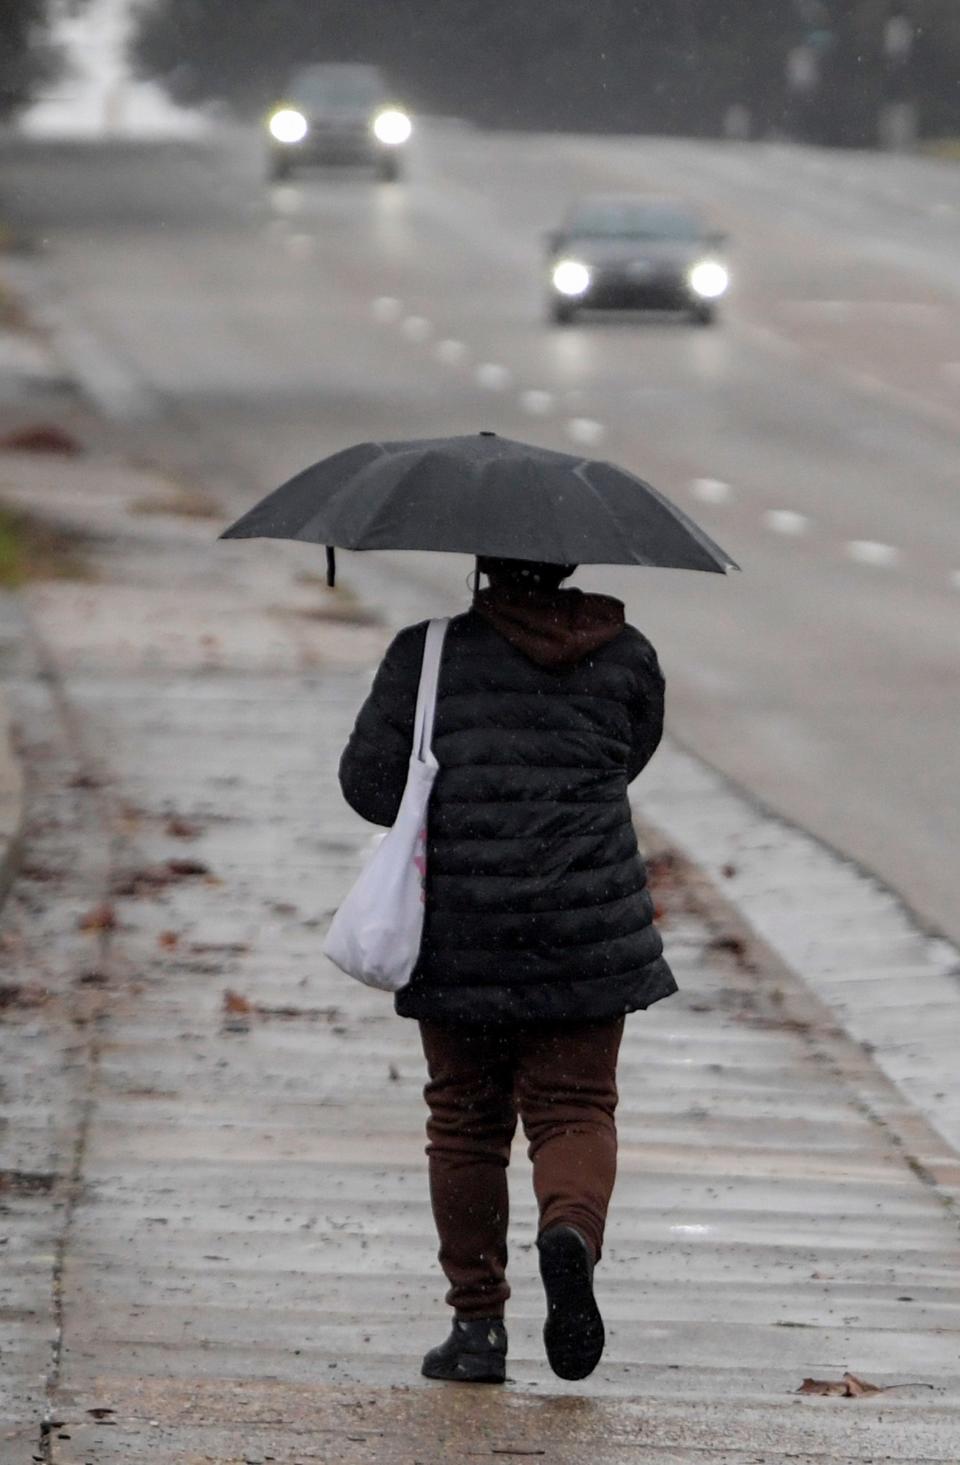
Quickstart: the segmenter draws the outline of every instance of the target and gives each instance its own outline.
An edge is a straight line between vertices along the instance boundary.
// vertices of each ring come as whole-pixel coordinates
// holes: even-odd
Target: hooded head
[[[562,582],[574,573],[577,566],[481,557],[477,563],[478,571],[489,576],[489,588],[477,591],[473,607],[513,646],[537,664],[557,671],[573,666],[619,635],[626,624],[622,602],[602,595],[586,595],[575,589],[561,589]]]

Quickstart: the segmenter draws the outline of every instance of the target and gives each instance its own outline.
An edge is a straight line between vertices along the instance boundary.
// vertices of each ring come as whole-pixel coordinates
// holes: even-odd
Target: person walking
[[[467,612],[450,620],[443,650],[432,745],[440,766],[430,803],[423,939],[413,976],[394,998],[398,1015],[418,1022],[429,1075],[425,1089],[431,1202],[454,1320],[450,1336],[422,1360],[427,1378],[497,1383],[506,1377],[508,1162],[519,1115],[527,1138],[539,1215],[537,1242],[546,1301],[545,1346],[549,1365],[564,1379],[586,1378],[602,1357],[605,1330],[592,1288],[616,1171],[617,1060],[626,1016],[678,990],[662,950],[626,790],[654,754],[663,733],[664,682],[655,651],[641,632],[626,624],[621,601],[562,587],[577,566],[480,557],[477,571],[489,580]],[[403,629],[389,647],[339,763],[344,798],[362,818],[387,827],[396,819],[407,776],[426,624]]]

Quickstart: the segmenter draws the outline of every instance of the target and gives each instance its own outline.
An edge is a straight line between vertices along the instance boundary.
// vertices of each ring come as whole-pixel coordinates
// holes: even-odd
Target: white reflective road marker
[[[732,494],[731,486],[724,481],[713,478],[696,478],[691,483],[690,488],[693,496],[703,502],[710,503],[723,503],[728,501]]]
[[[476,382],[486,390],[499,391],[507,389],[511,384],[513,379],[511,371],[501,364],[488,362],[480,365],[476,371]]]
[[[403,333],[409,340],[420,343],[427,341],[433,333],[433,327],[430,321],[421,316],[410,316],[403,321],[402,328]]]
[[[895,547],[877,542],[856,540],[848,542],[845,547],[845,551],[849,558],[858,563],[879,567],[891,567],[899,561],[899,550]]]
[[[302,210],[304,198],[300,189],[289,186],[276,186],[271,191],[271,206],[277,213],[289,215],[296,214]]]
[[[582,417],[578,417],[569,420],[567,424],[567,432],[571,439],[579,445],[592,446],[600,442],[606,434],[606,429],[603,424],[593,419]]]
[[[394,297],[382,296],[372,302],[371,309],[375,319],[384,323],[392,323],[398,321],[403,310],[402,302]]]
[[[765,526],[774,532],[795,537],[804,534],[809,527],[810,521],[808,517],[797,512],[786,510],[771,510],[764,513],[762,521]]]
[[[290,235],[285,242],[286,251],[291,257],[300,260],[305,260],[312,257],[316,248],[316,241],[313,236],[301,233]]]
[[[554,398],[552,394],[546,391],[535,389],[530,389],[521,393],[519,400],[521,409],[533,416],[543,416],[549,414],[554,404]]]
[[[448,338],[438,342],[433,350],[437,359],[448,365],[456,365],[464,361],[468,353],[467,347],[462,341]]]

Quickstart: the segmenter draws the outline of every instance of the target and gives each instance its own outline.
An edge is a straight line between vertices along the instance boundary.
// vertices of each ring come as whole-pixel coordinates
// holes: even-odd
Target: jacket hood
[[[473,608],[512,645],[535,663],[549,669],[572,667],[617,637],[625,627],[624,603],[611,597],[584,593],[576,589],[562,589],[554,591],[531,591],[490,587],[477,593]]]

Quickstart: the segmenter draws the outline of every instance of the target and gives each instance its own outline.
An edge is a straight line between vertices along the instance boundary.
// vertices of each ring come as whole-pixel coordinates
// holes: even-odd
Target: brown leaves
[[[224,1027],[229,1031],[248,1031],[251,1019],[268,1019],[322,1021],[332,1024],[341,1016],[340,1009],[336,1007],[301,1008],[290,1005],[270,1005],[252,1001],[242,994],[228,988],[223,993],[223,1005]]]
[[[168,836],[184,840],[194,840],[200,837],[203,831],[199,826],[179,816],[172,816],[166,824],[166,832]]]
[[[86,932],[103,932],[114,931],[117,927],[117,919],[115,911],[111,904],[103,902],[93,908],[78,920],[78,930]]]
[[[795,1392],[801,1394],[830,1396],[850,1398],[870,1396],[887,1391],[884,1387],[871,1384],[846,1371],[840,1381],[828,1381],[806,1378]]]
[[[45,1005],[50,995],[47,989],[37,984],[0,983],[0,1011],[12,1008],[36,1008]]]
[[[113,894],[128,896],[142,896],[156,893],[175,882],[185,879],[210,876],[209,867],[202,862],[194,859],[172,858],[159,865],[147,867],[118,878],[113,885]]]
[[[255,1008],[248,998],[230,989],[225,989],[223,996],[223,1005],[224,1013],[229,1016],[250,1016]]]
[[[0,449],[5,451],[38,453],[65,456],[78,456],[84,451],[77,439],[56,424],[37,424],[11,431],[0,440]]]

